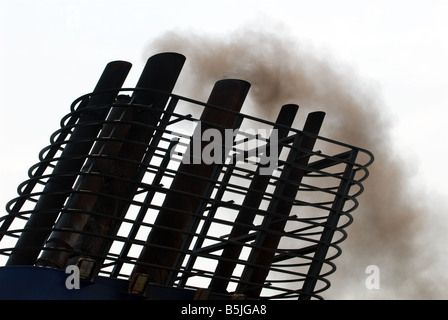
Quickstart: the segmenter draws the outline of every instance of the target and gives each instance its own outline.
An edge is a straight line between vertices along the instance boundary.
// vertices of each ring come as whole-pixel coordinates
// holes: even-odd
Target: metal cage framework
[[[352,213],[356,208],[373,156],[369,151],[320,136],[319,131],[325,115],[322,111],[309,113],[301,130],[291,127],[298,110],[298,105],[283,105],[274,123],[239,112],[251,84],[241,80],[229,79],[217,81],[206,104],[171,93],[185,59],[178,53],[161,53],[150,58],[135,89],[120,88],[131,67],[127,62],[115,61],[108,64],[94,91],[75,100],[69,113],[62,119],[60,128],[50,137],[50,144],[39,153],[39,162],[29,169],[29,178],[18,187],[18,197],[6,204],[7,214],[0,218],[0,264],[61,268],[81,262],[90,266],[91,275],[129,280],[130,292],[144,295],[147,283],[188,289],[207,288],[212,292],[225,295],[236,294],[255,299],[300,299],[323,298],[319,295],[331,285],[327,277],[337,269],[334,260],[342,253],[339,244],[348,236],[344,229],[353,222]]]

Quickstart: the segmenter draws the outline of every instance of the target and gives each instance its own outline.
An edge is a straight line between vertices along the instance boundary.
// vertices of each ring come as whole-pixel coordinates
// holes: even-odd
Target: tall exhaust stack
[[[29,178],[18,187],[18,196],[6,204],[6,212],[0,219],[0,299],[144,299],[148,300],[241,299],[320,299],[329,285],[328,276],[336,271],[334,259],[340,255],[340,244],[346,237],[345,229],[353,220],[353,213],[374,156],[367,150],[318,135],[326,117],[333,117],[318,110],[307,115],[300,112],[298,105],[271,106],[279,109],[276,122],[243,113],[245,100],[250,90],[250,83],[240,79],[217,79],[207,101],[202,102],[172,93],[186,59],[181,53],[166,52],[149,57],[135,88],[121,88],[132,66],[128,61],[114,61],[108,64],[93,91],[76,99],[47,146],[39,153],[39,162],[29,169]],[[67,287],[67,270],[77,269],[81,285],[76,291]],[[305,124],[301,129],[293,127],[296,119]]]

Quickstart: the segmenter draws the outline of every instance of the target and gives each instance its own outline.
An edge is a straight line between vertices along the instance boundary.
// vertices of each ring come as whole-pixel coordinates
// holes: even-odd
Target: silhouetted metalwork
[[[351,213],[356,209],[373,156],[369,151],[318,135],[326,115],[319,111],[307,114],[302,131],[295,128],[299,107],[293,104],[282,105],[275,123],[240,112],[251,85],[237,78],[216,81],[206,104],[172,93],[186,58],[179,53],[163,53],[150,57],[135,88],[121,88],[132,64],[117,60],[107,65],[94,91],[75,100],[69,113],[61,120],[61,128],[51,136],[50,144],[39,153],[39,163],[29,168],[29,178],[18,187],[18,196],[6,205],[7,214],[0,218],[0,263],[9,266],[49,267],[60,271],[73,264],[82,265],[87,279],[123,279],[129,281],[129,294],[154,298],[154,285],[190,291],[205,288],[194,297],[269,299],[300,299],[321,298],[320,294],[331,285],[326,277],[337,270],[333,260],[341,254],[339,244],[348,236],[344,230],[353,220]],[[226,139],[221,140],[205,136],[210,128]],[[205,161],[204,154],[221,161]],[[262,171],[271,165],[272,171]]]

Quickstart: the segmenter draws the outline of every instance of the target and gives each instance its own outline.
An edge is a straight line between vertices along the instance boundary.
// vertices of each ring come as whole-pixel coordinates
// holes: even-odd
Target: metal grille
[[[50,144],[40,152],[38,163],[29,169],[29,178],[18,187],[19,196],[6,204],[7,214],[0,218],[0,261],[2,265],[29,265],[64,268],[82,259],[95,262],[95,275],[132,280],[139,275],[147,275],[150,282],[170,287],[191,288],[208,288],[213,292],[225,294],[243,294],[249,298],[286,299],[299,299],[321,298],[320,294],[331,285],[326,277],[337,270],[333,260],[341,254],[340,244],[347,236],[344,229],[353,221],[351,213],[358,207],[357,197],[363,192],[362,182],[368,177],[367,167],[374,161],[369,151],[319,136],[319,130],[325,114],[319,111],[308,114],[302,130],[291,127],[299,108],[295,104],[281,107],[276,123],[241,113],[240,109],[250,85],[245,81],[230,79],[216,82],[207,104],[170,93],[184,60],[180,54],[168,53],[150,58],[137,86],[131,89],[120,88],[130,68],[126,62],[112,62],[108,66],[94,91],[75,100],[69,113],[61,120],[61,128],[51,136]]]

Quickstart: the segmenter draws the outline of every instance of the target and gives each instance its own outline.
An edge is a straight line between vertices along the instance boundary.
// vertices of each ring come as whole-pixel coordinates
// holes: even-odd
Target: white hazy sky
[[[38,152],[48,144],[50,134],[59,128],[59,121],[69,110],[70,103],[80,95],[92,91],[106,63],[113,60],[127,60],[134,64],[125,86],[133,87],[145,61],[143,55],[146,44],[167,31],[197,32],[211,34],[224,35],[248,24],[270,22],[281,24],[301,43],[353,69],[359,77],[370,83],[380,95],[384,105],[390,112],[393,122],[392,135],[396,150],[403,153],[406,163],[415,174],[412,179],[413,186],[419,190],[426,201],[433,203],[434,212],[422,212],[448,232],[448,218],[445,211],[448,196],[446,163],[448,135],[445,124],[448,118],[448,58],[448,1],[409,1],[399,0],[387,1],[321,0],[313,1],[291,0],[261,1],[257,0],[197,1],[116,1],[0,0],[1,37],[0,42],[0,153],[0,207],[16,195],[16,186],[25,179],[28,168],[37,161]],[[382,297],[363,293],[363,297]],[[357,296],[345,294],[349,299]]]

